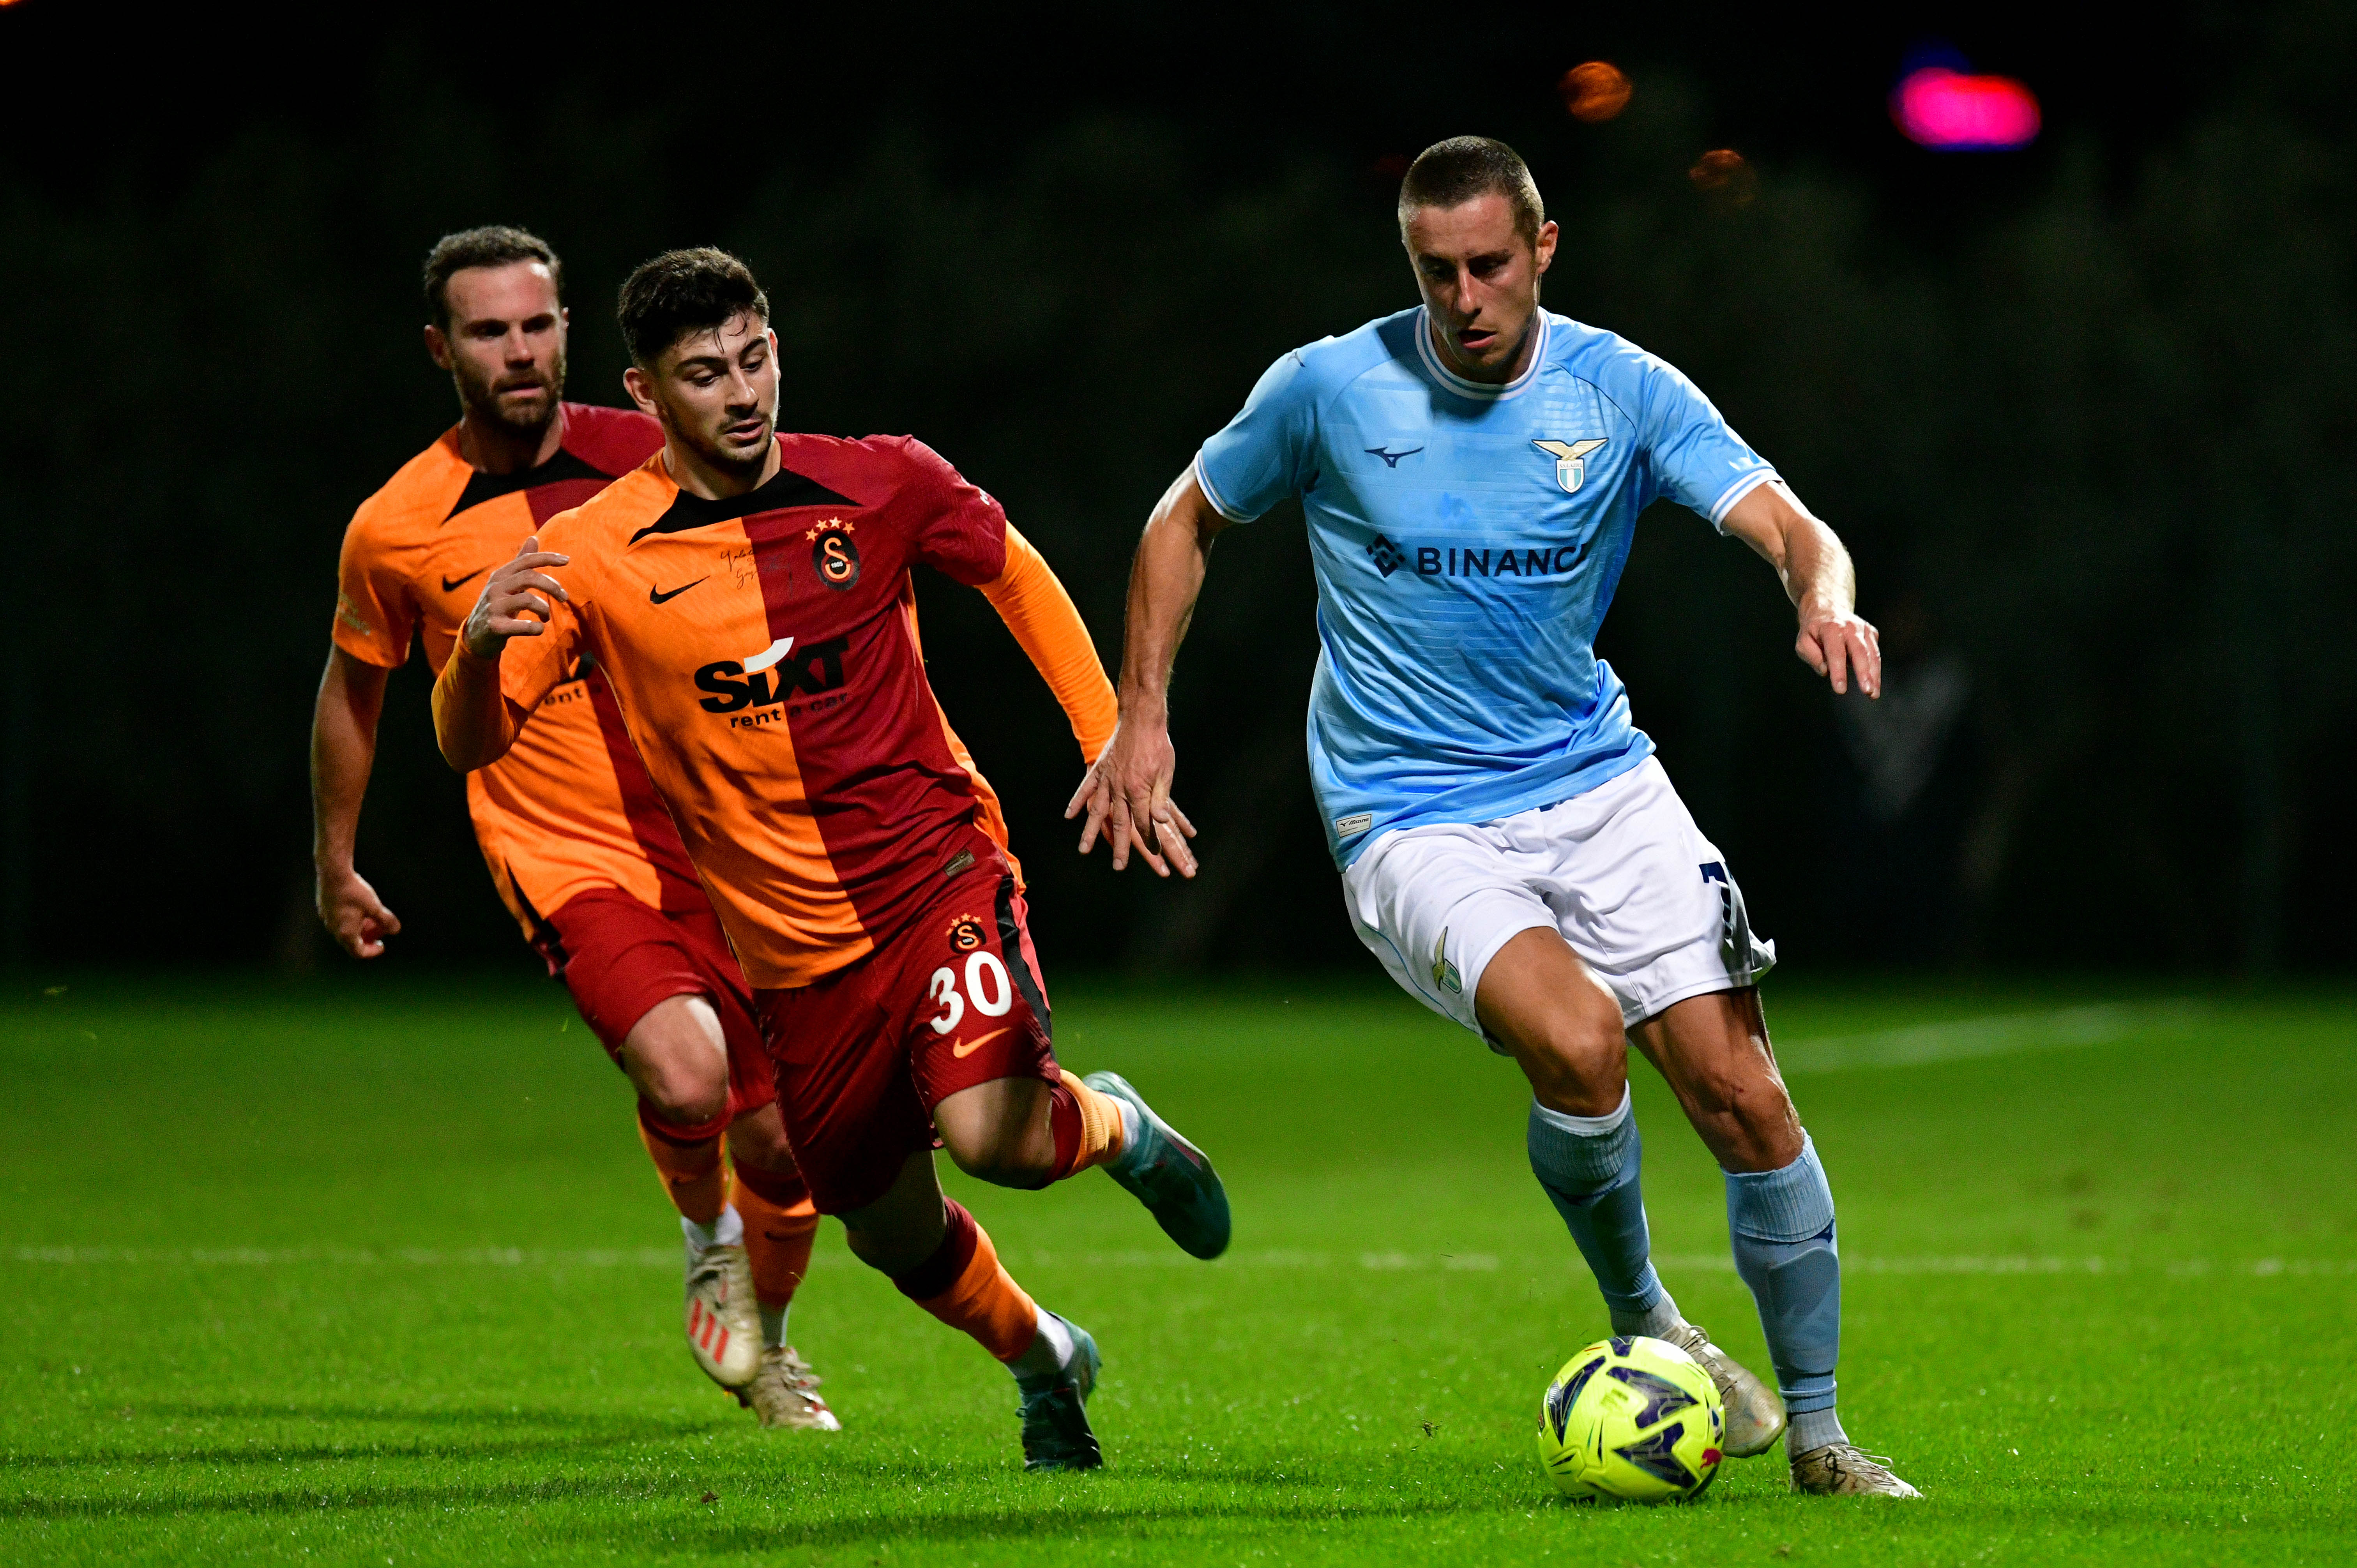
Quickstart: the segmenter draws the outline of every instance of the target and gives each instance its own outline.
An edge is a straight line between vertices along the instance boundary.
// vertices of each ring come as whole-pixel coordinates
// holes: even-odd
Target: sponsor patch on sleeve
[[[1373,813],[1369,811],[1351,814],[1335,819],[1333,825],[1338,835],[1347,837],[1366,832],[1372,826]]]

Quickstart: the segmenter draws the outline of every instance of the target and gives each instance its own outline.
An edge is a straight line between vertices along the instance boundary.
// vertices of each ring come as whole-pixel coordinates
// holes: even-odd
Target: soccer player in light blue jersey
[[[1754,932],[1726,858],[1697,828],[1631,715],[1626,691],[1592,648],[1645,507],[1667,496],[1747,543],[1776,568],[1799,615],[1798,654],[1837,691],[1880,691],[1878,633],[1855,613],[1853,568],[1840,542],[1678,371],[1615,335],[1540,309],[1539,288],[1558,241],[1523,161],[1502,143],[1464,136],[1427,148],[1405,175],[1397,214],[1423,305],[1283,355],[1166,494],[1147,523],[1130,581],[1119,730],[1073,800],[1089,816],[1081,848],[1106,837],[1117,869],[1134,849],[1159,873],[1192,874],[1191,826],[1168,800],[1177,759],[1167,730],[1167,683],[1217,534],[1297,495],[1316,562],[1320,649],[1307,722],[1313,786],[1357,932],[1402,988],[1519,1063],[1534,1089],[1527,1134],[1530,1165],[1598,1280],[1614,1331],[1678,1343],[1708,1367],[1725,1399],[1727,1454],[1763,1454],[1783,1434],[1796,1490],[1914,1498],[1915,1490],[1851,1443],[1835,1409],[1840,1271],[1831,1187],[1777,1069],[1755,988],[1775,954]],[[1771,1391],[1683,1317],[1652,1265],[1626,1067],[1631,1041],[1663,1074],[1724,1172],[1736,1266],[1756,1298],[1779,1388]]]

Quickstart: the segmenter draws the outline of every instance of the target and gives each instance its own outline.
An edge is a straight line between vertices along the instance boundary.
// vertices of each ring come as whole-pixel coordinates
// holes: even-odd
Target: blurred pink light
[[[2027,145],[2037,137],[2042,123],[2037,99],[2022,82],[2007,77],[1962,74],[1942,67],[1926,67],[1903,77],[1890,96],[1891,117],[1904,134],[1921,145],[1940,150],[2005,150]]]

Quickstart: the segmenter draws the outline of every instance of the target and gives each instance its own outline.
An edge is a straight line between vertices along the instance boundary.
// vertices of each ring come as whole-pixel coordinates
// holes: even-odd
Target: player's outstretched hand
[[[1828,678],[1835,693],[1846,693],[1852,681],[1868,698],[1879,698],[1881,684],[1881,659],[1878,628],[1854,613],[1803,615],[1796,641],[1796,653],[1813,671]]]
[[[516,636],[542,636],[553,612],[552,599],[570,602],[565,589],[546,571],[569,564],[569,555],[540,551],[537,537],[523,540],[514,558],[493,570],[462,628],[462,640],[469,652],[485,660],[497,660],[506,640]]]
[[[356,957],[370,960],[383,953],[386,937],[399,933],[401,922],[378,897],[371,885],[350,867],[318,871],[315,893],[317,909],[325,927],[340,947]]]
[[[1167,877],[1174,865],[1183,878],[1194,877],[1199,865],[1187,840],[1196,834],[1192,823],[1168,794],[1177,761],[1165,725],[1135,723],[1125,717],[1067,805],[1066,819],[1087,812],[1078,849],[1085,856],[1102,836],[1110,847],[1114,870],[1125,869],[1132,848],[1160,875]],[[1154,832],[1150,842],[1144,830],[1150,823]]]

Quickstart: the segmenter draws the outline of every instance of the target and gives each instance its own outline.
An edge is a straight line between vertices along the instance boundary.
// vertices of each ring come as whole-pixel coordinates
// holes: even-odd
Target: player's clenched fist
[[[547,571],[570,564],[567,554],[540,551],[537,537],[524,539],[513,559],[493,570],[462,629],[462,639],[468,651],[480,660],[497,660],[506,640],[515,636],[542,636],[553,612],[553,600],[570,601],[566,591]]]
[[[318,870],[315,885],[315,904],[322,922],[340,947],[357,958],[371,959],[383,953],[386,938],[399,932],[402,922],[383,904],[369,883],[348,867]]]

